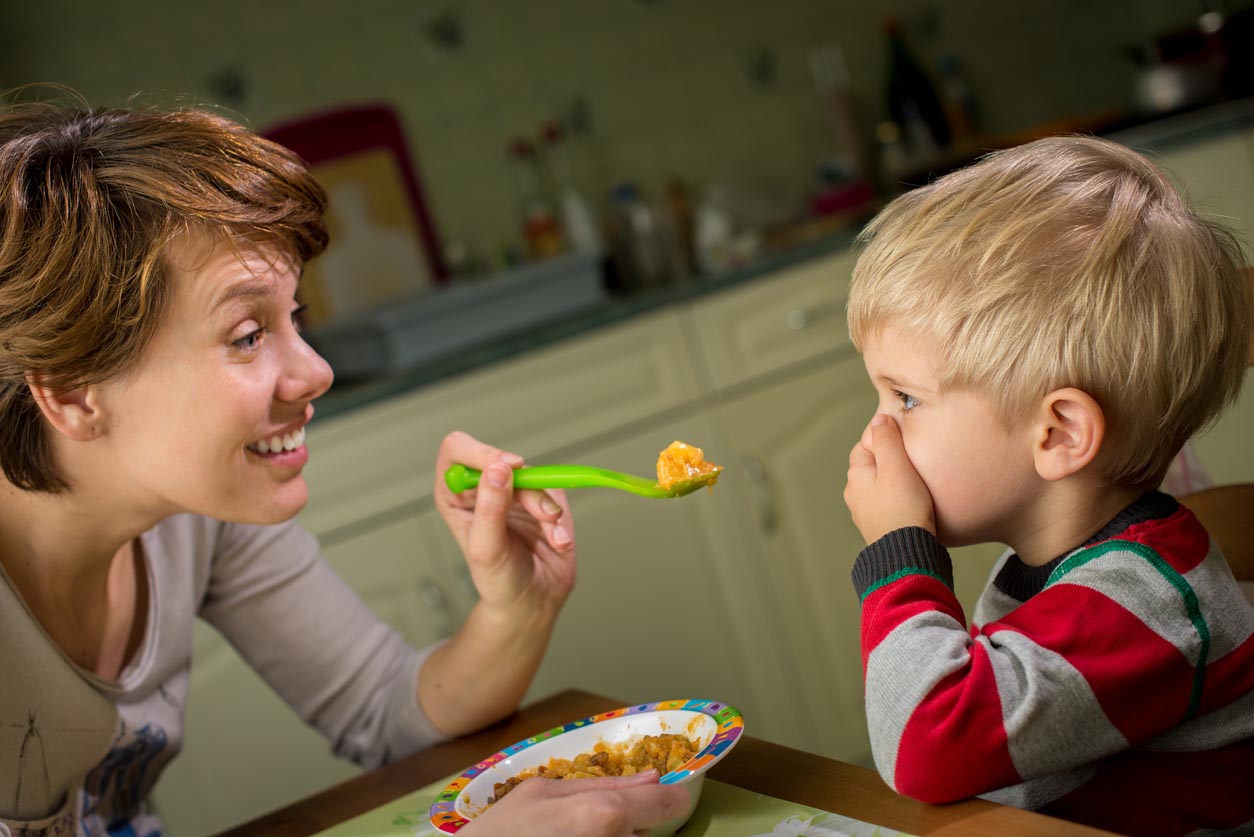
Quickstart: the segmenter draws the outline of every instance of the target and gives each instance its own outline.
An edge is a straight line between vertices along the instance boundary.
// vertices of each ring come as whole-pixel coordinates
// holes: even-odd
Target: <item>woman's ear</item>
[[[43,376],[27,374],[27,383],[34,399],[44,417],[56,431],[75,441],[88,441],[100,435],[103,430],[103,416],[96,389],[88,385],[67,389],[56,389],[49,386]]]
[[[1057,480],[1073,475],[1088,466],[1097,456],[1104,440],[1105,426],[1104,413],[1096,400],[1082,390],[1068,387],[1048,393],[1041,401],[1035,425],[1033,454],[1036,471],[1045,480]]]

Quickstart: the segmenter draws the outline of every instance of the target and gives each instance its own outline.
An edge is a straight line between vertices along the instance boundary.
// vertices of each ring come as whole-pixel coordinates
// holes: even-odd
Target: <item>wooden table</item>
[[[709,771],[710,779],[915,834],[1065,837],[1110,833],[977,799],[941,806],[926,805],[896,794],[872,771],[771,743],[745,735],[729,755]],[[329,828],[464,769],[471,764],[537,732],[622,706],[621,702],[576,690],[568,690],[528,707],[484,731],[434,747],[365,774],[226,832],[224,837],[251,835],[307,835]]]

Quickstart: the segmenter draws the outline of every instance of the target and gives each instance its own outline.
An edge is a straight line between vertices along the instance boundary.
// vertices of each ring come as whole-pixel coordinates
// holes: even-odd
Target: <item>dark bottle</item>
[[[925,151],[928,143],[942,149],[951,143],[951,133],[944,108],[933,84],[907,47],[903,25],[895,17],[884,21],[884,30],[888,41],[889,59],[887,94],[890,117],[900,128],[903,139],[913,154]]]

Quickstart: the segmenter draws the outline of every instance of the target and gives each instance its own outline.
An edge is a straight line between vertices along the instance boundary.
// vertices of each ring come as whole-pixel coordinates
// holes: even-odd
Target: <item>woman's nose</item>
[[[290,344],[290,350],[285,353],[284,370],[279,385],[279,396],[282,400],[294,402],[311,401],[323,394],[330,388],[334,374],[329,364],[303,339],[296,337]]]

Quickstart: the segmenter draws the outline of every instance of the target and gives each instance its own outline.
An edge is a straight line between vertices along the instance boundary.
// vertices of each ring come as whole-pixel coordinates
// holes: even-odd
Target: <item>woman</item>
[[[298,333],[296,292],[302,265],[325,249],[325,194],[296,156],[217,115],[191,110],[172,112],[101,110],[29,102],[0,109],[0,649],[0,822],[23,833],[100,833],[129,825],[142,834],[160,827],[143,800],[180,746],[195,615],[214,623],[292,707],[333,742],[336,752],[368,767],[493,722],[515,709],[541,659],[558,612],[574,583],[575,555],[570,511],[562,493],[512,491],[512,471],[522,459],[455,432],[440,447],[438,472],[457,461],[484,470],[485,478],[473,496],[454,496],[436,480],[436,503],[464,553],[481,599],[456,635],[434,648],[415,650],[375,617],[319,558],[316,541],[292,521],[306,501],[304,430],[333,373]],[[659,786],[654,775],[629,782],[531,783],[464,831],[467,835],[502,833],[627,834],[662,821],[687,800],[684,789]]]

